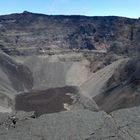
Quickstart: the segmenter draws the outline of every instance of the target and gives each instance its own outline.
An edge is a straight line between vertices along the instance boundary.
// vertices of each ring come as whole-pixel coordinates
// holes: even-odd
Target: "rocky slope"
[[[0,48],[8,53],[19,54],[24,54],[26,49],[29,49],[25,54],[32,53],[37,53],[47,49],[59,48],[71,48],[95,50],[105,50],[120,54],[131,54],[135,53],[139,51],[140,25],[140,19],[132,19],[112,16],[108,17],[97,17],[75,16],[51,16],[39,14],[34,14],[26,11],[20,14],[15,14],[4,16],[0,16]],[[9,50],[13,50],[12,52]]]
[[[0,113],[0,140],[13,140],[17,139],[24,140],[72,140],[139,140],[140,136],[139,132],[140,128],[140,106],[140,61],[139,57],[140,49],[140,20],[113,16],[107,17],[66,16],[51,16],[26,12],[19,14],[15,14],[0,16]]]

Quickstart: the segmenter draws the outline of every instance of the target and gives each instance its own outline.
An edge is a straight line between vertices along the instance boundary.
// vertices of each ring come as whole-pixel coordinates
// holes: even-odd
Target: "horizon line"
[[[32,12],[25,10],[21,12],[16,12],[8,13],[0,14],[0,16],[5,16],[15,14],[23,14],[24,13],[37,14],[49,16],[76,16],[91,17],[118,17],[123,18],[136,19],[140,19],[140,17],[132,17],[117,15],[86,15],[82,14],[84,15],[80,14],[50,14],[38,12]]]

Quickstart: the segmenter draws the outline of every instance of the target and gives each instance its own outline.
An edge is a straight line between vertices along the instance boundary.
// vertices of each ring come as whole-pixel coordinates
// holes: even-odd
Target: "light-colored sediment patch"
[[[77,99],[77,94],[75,95],[70,93],[66,93],[66,95],[70,96],[71,99],[73,99],[73,103],[75,103]]]
[[[113,74],[115,70],[121,63],[126,61],[127,63],[128,59],[122,59],[117,61],[116,61],[111,64],[100,70],[95,73],[92,74],[88,80],[84,83],[80,85],[80,91],[82,91],[82,95],[83,94],[88,97],[91,98],[97,95],[102,92],[102,90],[108,80]]]
[[[0,112],[3,113],[11,113],[12,111],[12,109],[10,107],[8,108],[0,106]]]
[[[65,110],[66,109],[68,111],[70,111],[70,106],[66,103],[63,104]]]
[[[89,62],[86,60],[84,60],[80,62],[73,62],[73,63],[69,69],[68,70],[66,76],[66,84],[69,85],[74,85],[78,86],[85,82],[88,78],[91,73],[90,74],[90,70],[88,66],[89,66]]]

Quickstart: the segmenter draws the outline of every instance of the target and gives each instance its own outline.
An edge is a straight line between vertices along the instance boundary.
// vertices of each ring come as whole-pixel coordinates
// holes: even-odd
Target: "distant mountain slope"
[[[66,49],[67,48],[88,49],[106,50],[109,52],[126,55],[128,54],[131,55],[140,52],[140,41],[139,43],[140,35],[140,19],[130,19],[128,18],[111,16],[107,17],[97,17],[75,16],[52,16],[40,14],[36,14],[28,12],[24,12],[20,14],[15,14],[0,16],[0,48],[6,52],[10,54],[19,54],[38,53],[43,50],[56,48],[58,49],[62,48]]]

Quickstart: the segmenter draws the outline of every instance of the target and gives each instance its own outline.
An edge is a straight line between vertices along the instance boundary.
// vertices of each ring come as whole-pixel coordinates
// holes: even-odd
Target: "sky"
[[[0,15],[2,15],[14,13],[22,13],[23,11],[27,11],[35,13],[41,13],[51,15],[77,15],[96,16],[112,16],[112,15],[116,16],[120,16],[134,18],[139,18],[140,16],[140,0],[0,0]]]

